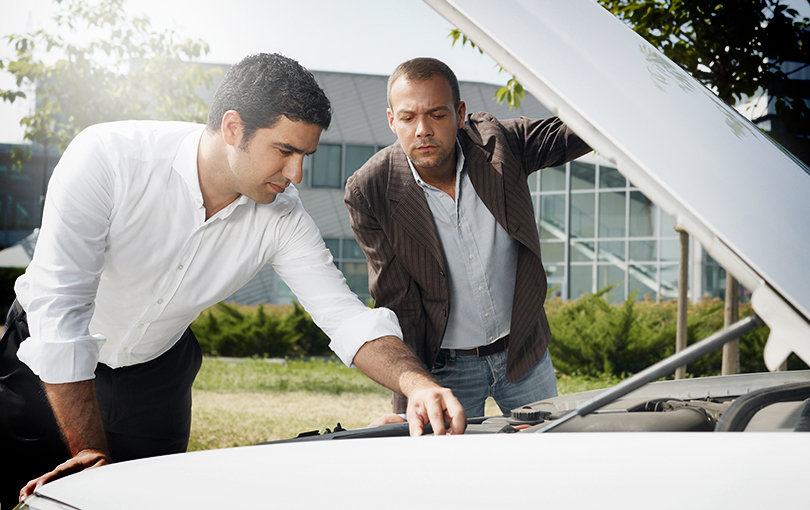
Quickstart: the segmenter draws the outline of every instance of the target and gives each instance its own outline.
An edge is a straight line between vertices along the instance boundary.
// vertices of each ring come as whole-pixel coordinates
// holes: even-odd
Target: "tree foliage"
[[[722,100],[733,105],[738,101],[753,96],[761,89],[770,91],[777,115],[798,134],[810,134],[810,112],[802,98],[797,83],[789,80],[796,69],[785,71],[780,64],[785,61],[810,63],[810,19],[800,17],[796,10],[786,5],[783,0],[735,0],[731,2],[718,2],[714,0],[597,0],[607,9],[704,85],[715,91]],[[507,86],[498,90],[496,97],[502,97],[512,108],[517,109],[523,97],[522,90],[513,78]],[[456,29],[449,33],[454,45],[459,39],[481,51],[474,43]],[[510,93],[510,88],[521,93]]]
[[[128,15],[124,8],[125,0],[54,0],[58,11],[53,18],[59,27],[52,33],[42,30],[4,36],[14,49],[16,56],[0,61],[0,69],[14,75],[17,90],[0,90],[0,99],[11,102],[27,96],[23,86],[29,83],[35,85],[37,104],[34,113],[21,120],[25,139],[42,144],[50,143],[63,151],[75,135],[87,126],[101,122],[130,119],[180,120],[204,123],[208,107],[197,92],[202,86],[210,86],[217,70],[207,70],[195,60],[209,51],[208,45],[200,40],[182,39],[172,30],[158,32],[153,29],[148,18]]]

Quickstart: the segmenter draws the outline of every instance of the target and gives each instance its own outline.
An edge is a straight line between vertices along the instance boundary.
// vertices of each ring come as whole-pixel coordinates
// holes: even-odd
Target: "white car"
[[[765,364],[773,371],[793,352],[810,363],[810,231],[810,170],[592,0],[425,0],[480,46],[602,155],[615,163],[621,173],[703,245],[709,254],[751,291],[755,315],[610,389],[560,397],[515,410],[510,417],[472,419],[462,436],[409,438],[401,425],[363,428],[248,447],[189,453],[120,463],[79,473],[45,485],[19,507],[28,509],[405,508],[809,508],[807,487],[810,435],[785,433],[810,430],[810,371],[779,372],[648,383],[673,372],[674,368],[764,322],[772,330],[765,352]]]

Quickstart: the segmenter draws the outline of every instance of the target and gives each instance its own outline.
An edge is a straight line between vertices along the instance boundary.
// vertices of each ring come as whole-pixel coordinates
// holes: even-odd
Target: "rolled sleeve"
[[[97,335],[90,335],[72,339],[68,341],[49,342],[31,338],[21,344],[17,354],[20,360],[26,364],[43,382],[51,384],[60,384],[93,379],[101,343],[105,341],[104,337]]]
[[[367,309],[343,321],[331,337],[330,347],[347,367],[354,368],[353,360],[359,349],[367,342],[386,336],[395,336],[401,339],[402,334],[399,322],[394,312],[386,308]]]

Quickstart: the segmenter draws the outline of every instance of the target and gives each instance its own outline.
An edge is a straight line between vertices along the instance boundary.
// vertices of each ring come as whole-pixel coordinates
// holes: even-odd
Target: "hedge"
[[[609,304],[604,296],[612,289],[608,287],[595,294],[564,302],[557,298],[548,299],[546,309],[553,336],[549,349],[558,373],[599,377],[608,376],[623,377],[637,372],[675,352],[677,301],[654,302],[650,300],[637,301],[633,293],[623,303]],[[300,305],[268,306],[261,305],[254,307],[221,303],[205,311],[191,326],[206,355],[242,357],[290,357],[331,355],[329,340]],[[687,343],[691,344],[710,335],[723,328],[723,303],[719,298],[688,305]],[[769,331],[766,326],[742,336],[740,344],[740,365],[742,373],[767,371],[761,356]],[[722,356],[719,350],[687,366],[687,372],[693,376],[717,375],[721,370]],[[807,368],[797,357],[790,356],[789,369]],[[740,303],[740,317],[745,317],[753,312],[749,304]]]

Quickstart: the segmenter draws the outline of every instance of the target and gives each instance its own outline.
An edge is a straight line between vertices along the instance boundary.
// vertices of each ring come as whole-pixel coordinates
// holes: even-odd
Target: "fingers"
[[[111,459],[105,454],[95,450],[83,450],[70,459],[59,465],[53,470],[33,480],[29,481],[26,485],[20,492],[19,501],[23,500],[37,490],[43,485],[52,481],[83,470],[109,464]]]
[[[394,413],[390,413],[382,416],[371,422],[369,426],[374,426],[387,424],[400,423],[406,420],[399,415]]]
[[[409,423],[410,436],[418,436],[423,434],[425,425],[430,424],[435,435],[454,434],[462,434],[466,428],[466,416],[461,405],[449,389],[438,387],[432,387],[417,391],[409,398],[407,414]],[[446,426],[446,422],[450,424],[449,432]]]
[[[466,429],[467,423],[466,414],[463,407],[457,399],[453,398],[451,400],[446,402],[446,409],[445,411],[446,417],[445,421],[450,424],[450,434],[463,434]]]

